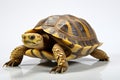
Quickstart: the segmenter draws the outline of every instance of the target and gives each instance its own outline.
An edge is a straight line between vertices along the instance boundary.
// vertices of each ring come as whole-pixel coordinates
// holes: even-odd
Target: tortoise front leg
[[[50,72],[54,72],[53,71],[56,73],[61,73],[65,72],[68,68],[68,62],[67,62],[65,53],[61,46],[58,44],[56,44],[54,45],[52,50],[56,61],[57,61],[57,66],[53,68]]]
[[[23,58],[23,55],[26,53],[24,52],[28,49],[24,46],[23,45],[16,47],[12,52],[10,57],[10,61],[6,62],[3,66],[7,66],[5,67],[9,66],[14,67],[14,66],[18,66],[21,62]]]

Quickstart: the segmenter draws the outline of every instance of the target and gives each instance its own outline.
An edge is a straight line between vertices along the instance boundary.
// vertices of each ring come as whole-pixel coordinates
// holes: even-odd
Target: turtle
[[[13,67],[18,66],[21,62],[23,58],[24,55],[31,57],[37,58],[44,59],[48,61],[54,61],[57,63],[55,67],[52,68],[50,72],[58,73],[62,73],[66,71],[67,71],[69,66],[68,61],[79,58],[84,57],[88,55],[90,55],[99,60],[100,61],[109,61],[109,58],[107,54],[102,50],[97,48],[102,45],[102,43],[98,41],[97,37],[95,32],[88,22],[84,19],[83,18],[79,18],[75,16],[69,14],[65,14],[63,15],[54,15],[48,16],[48,17],[41,20],[37,23],[33,29],[28,30],[24,33],[22,35],[22,39],[23,45],[21,45],[17,47],[11,52],[10,61],[7,62],[3,65],[7,67],[9,66]]]

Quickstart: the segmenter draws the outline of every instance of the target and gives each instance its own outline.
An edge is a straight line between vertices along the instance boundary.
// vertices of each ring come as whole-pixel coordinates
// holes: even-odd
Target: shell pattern
[[[54,16],[50,16],[45,19],[41,20],[35,27],[36,28],[40,27],[46,32],[54,36],[54,37],[62,39],[65,43],[70,44],[72,45],[70,46],[69,46],[74,54],[77,56],[81,53],[81,54],[86,55],[90,53],[99,46],[102,44],[98,41],[95,33],[91,26],[87,23],[84,19],[75,17],[76,16],[68,15],[52,15]]]

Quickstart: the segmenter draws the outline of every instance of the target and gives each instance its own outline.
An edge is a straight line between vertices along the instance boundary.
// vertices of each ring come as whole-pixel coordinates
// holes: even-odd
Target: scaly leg
[[[26,49],[25,55],[31,57],[43,59],[54,60],[54,58],[51,52],[46,51],[44,50],[32,49],[28,49],[27,51]]]
[[[105,52],[99,49],[97,49],[93,51],[90,55],[98,59],[100,60],[98,61],[109,61],[109,58]]]
[[[68,62],[67,62],[65,53],[61,46],[58,44],[56,44],[54,45],[52,50],[56,61],[57,61],[57,66],[53,68],[50,72],[54,72],[53,71],[56,73],[61,73],[65,72],[68,68]]]
[[[6,62],[3,66],[7,66],[5,67],[10,66],[12,67],[17,66],[21,63],[23,56],[25,53],[25,51],[28,49],[24,46],[23,45],[16,47],[12,52],[10,57],[10,61]]]

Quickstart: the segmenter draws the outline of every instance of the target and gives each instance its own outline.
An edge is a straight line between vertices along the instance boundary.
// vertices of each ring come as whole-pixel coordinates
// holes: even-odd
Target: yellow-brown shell
[[[68,42],[70,42],[74,44],[78,44],[82,46],[92,45],[97,44],[99,43],[97,39],[96,35],[94,31],[88,23],[84,20],[80,18],[74,17],[76,16],[68,15],[54,15],[42,20],[36,25],[35,29],[39,28],[39,27],[41,28],[46,32],[58,38],[60,38]]]
[[[58,38],[62,39],[62,40],[65,44],[65,45],[69,46],[72,52],[76,54],[77,57],[79,53],[84,54],[82,55],[86,55],[90,53],[99,46],[101,45],[97,39],[96,35],[94,31],[91,27],[84,19],[75,17],[76,16],[68,15],[52,15],[54,16],[50,16],[42,20],[36,25],[34,29],[43,29],[43,31],[44,31],[49,34],[50,34],[55,37]],[[81,56],[80,54],[79,56]]]

